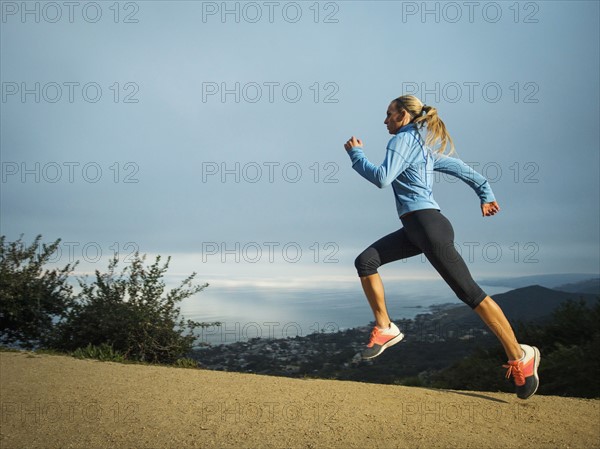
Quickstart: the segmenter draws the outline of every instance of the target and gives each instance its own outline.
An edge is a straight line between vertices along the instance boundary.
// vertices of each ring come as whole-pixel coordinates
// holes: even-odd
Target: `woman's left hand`
[[[346,151],[350,151],[353,147],[362,147],[363,145],[362,141],[353,136],[344,144],[344,149],[345,147]]]
[[[499,212],[500,209],[498,204],[495,200],[493,202],[481,204],[482,215],[485,216],[490,216],[494,215]]]

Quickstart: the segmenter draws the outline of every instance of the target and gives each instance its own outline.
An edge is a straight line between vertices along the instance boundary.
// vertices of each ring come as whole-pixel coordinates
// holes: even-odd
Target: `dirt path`
[[[57,356],[2,352],[0,356],[1,448],[263,448],[596,448],[600,447],[600,401],[541,396],[523,402],[510,394],[461,392],[327,380],[304,380],[246,374],[111,363]]]

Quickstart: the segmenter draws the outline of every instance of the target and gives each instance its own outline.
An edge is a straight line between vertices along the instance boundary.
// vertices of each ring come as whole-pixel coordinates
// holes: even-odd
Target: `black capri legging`
[[[448,219],[438,209],[424,209],[407,214],[401,218],[404,227],[380,239],[371,245],[356,258],[355,265],[360,277],[367,276],[377,273],[378,267],[384,264],[424,253],[427,258],[446,282],[460,299],[472,308],[476,308],[487,295],[473,279],[464,261],[454,246],[454,231]]]

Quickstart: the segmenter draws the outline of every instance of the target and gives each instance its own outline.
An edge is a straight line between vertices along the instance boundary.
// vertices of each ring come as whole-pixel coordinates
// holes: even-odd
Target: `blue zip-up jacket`
[[[369,162],[360,147],[353,147],[348,153],[351,159],[353,169],[366,179],[380,188],[391,184],[394,192],[397,210],[400,217],[409,212],[424,209],[441,209],[432,196],[433,170],[453,175],[466,183],[478,194],[482,204],[496,201],[488,180],[459,159],[438,154],[425,145],[423,137],[414,123],[403,126],[387,145],[385,160],[379,167]]]

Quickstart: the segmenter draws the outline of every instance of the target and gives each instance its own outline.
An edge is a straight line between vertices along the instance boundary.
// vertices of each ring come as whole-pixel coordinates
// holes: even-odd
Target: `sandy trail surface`
[[[83,360],[63,356],[2,352],[0,356],[1,448],[362,448],[600,448],[600,401],[538,395],[524,402],[512,394],[453,391],[329,380],[297,379],[258,375]]]

